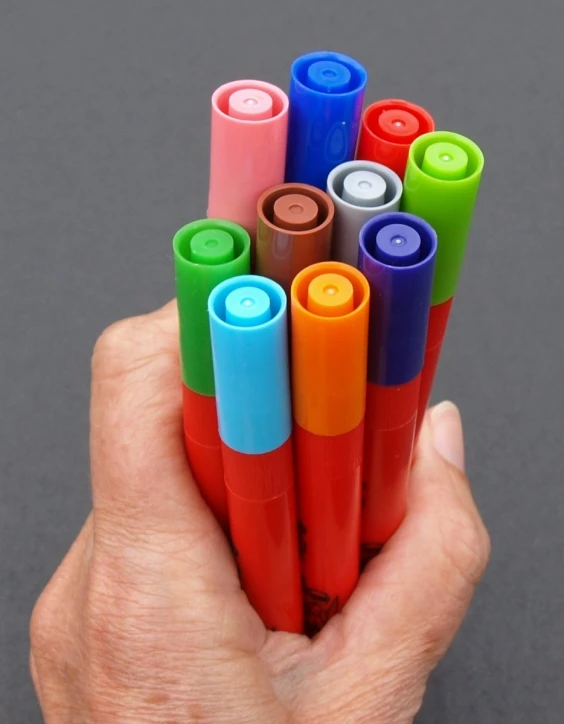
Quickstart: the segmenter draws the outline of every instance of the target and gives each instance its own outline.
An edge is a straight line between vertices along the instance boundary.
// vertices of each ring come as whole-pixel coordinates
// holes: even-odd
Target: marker
[[[421,371],[423,364],[437,241],[435,232],[429,224],[414,215],[397,212],[374,217],[361,229],[359,267],[368,280],[371,298],[370,311],[367,399],[364,459],[364,494],[362,532],[362,559],[364,563],[379,551],[398,528],[405,515],[408,480],[414,443]]]
[[[288,96],[279,88],[266,82],[251,80],[229,82],[217,89],[212,97],[210,176],[208,207],[208,217],[227,219],[243,226],[254,240],[256,229],[256,203],[263,190],[284,182],[288,118]]]
[[[279,283],[288,295],[293,280],[297,273],[309,265],[330,259],[331,242],[335,209],[332,201],[327,194],[314,187],[303,184],[282,184],[266,191],[260,198],[257,205],[258,213],[256,248],[256,273],[272,279]]]
[[[192,472],[204,499],[225,531],[228,531],[228,517],[217,416],[207,304],[209,295],[213,288],[225,279],[250,272],[250,237],[243,228],[231,222],[216,220],[199,220],[184,226],[174,236],[173,247],[180,331],[180,356],[183,387],[184,433],[187,453]]]
[[[290,111],[285,181],[293,183],[306,183],[325,191],[328,173],[338,164],[354,159],[357,142],[367,77],[366,69],[353,58],[338,53],[321,51],[307,54],[295,60],[291,67],[290,90]]]
[[[398,175],[383,165],[368,161],[351,161],[340,165],[330,172],[327,183],[327,192],[335,206],[335,218],[332,248],[332,258],[355,267],[358,266],[360,228],[371,218],[380,214],[399,210],[402,191],[402,183]]]
[[[461,270],[484,165],[484,157],[482,151],[473,141],[459,134],[441,131],[425,135],[415,141],[410,150],[404,185],[404,193],[401,206],[403,210],[419,216],[427,221],[435,229],[438,239],[438,247],[432,296],[424,366],[421,381],[417,430],[421,425],[428,404],[452,305]]]
[[[362,457],[366,388],[369,300],[370,292],[367,281],[359,271],[348,265],[331,261],[310,266],[299,273],[292,284],[291,295],[293,409],[303,576],[305,594],[306,632],[314,636],[331,616],[342,609],[355,587],[359,576],[360,526],[362,487]]]
[[[236,551],[243,589],[266,626],[271,629],[299,633],[303,632],[303,610],[299,562],[292,440],[292,430],[287,337],[287,300],[283,289],[273,281],[259,276],[243,276],[225,281],[214,289],[209,298],[209,310],[218,413],[232,541]]]
[[[399,99],[388,99],[376,102],[367,107],[363,115],[357,154],[357,159],[374,161],[390,168],[403,180],[410,146],[421,135],[434,131],[435,125],[433,118],[425,109],[415,104]]]

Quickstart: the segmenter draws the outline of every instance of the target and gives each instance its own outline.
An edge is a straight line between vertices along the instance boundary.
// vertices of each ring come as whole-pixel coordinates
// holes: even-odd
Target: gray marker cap
[[[368,220],[381,214],[399,210],[403,187],[400,177],[389,168],[376,162],[358,160],[344,163],[333,169],[328,176],[327,192],[335,204],[335,215],[331,258],[358,267],[359,240],[360,230]]]

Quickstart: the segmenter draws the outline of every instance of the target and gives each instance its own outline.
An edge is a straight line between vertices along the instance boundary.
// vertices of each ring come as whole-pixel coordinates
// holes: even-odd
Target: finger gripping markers
[[[401,208],[426,220],[437,231],[438,245],[432,295],[425,363],[421,381],[418,424],[422,421],[428,403],[452,304],[461,270],[484,165],[484,158],[481,150],[474,142],[458,134],[442,131],[427,134],[416,140],[411,147],[404,182],[404,192]]]
[[[210,336],[207,306],[209,294],[216,285],[228,278],[250,272],[250,237],[243,228],[230,222],[217,220],[199,220],[184,226],[174,236],[173,247],[180,331],[180,352],[183,389],[185,442],[191,468],[202,495],[225,530],[227,530],[227,509],[217,417]]]
[[[256,246],[256,273],[274,279],[289,293],[292,282],[297,273],[309,265],[330,259],[331,242],[335,209],[332,200],[322,190],[303,184],[283,184],[266,191],[260,198],[257,205],[258,215]]]
[[[335,206],[335,219],[332,246],[332,258],[356,267],[358,263],[360,229],[371,218],[383,213],[399,210],[402,191],[402,181],[396,173],[383,165],[368,161],[351,161],[340,165],[330,172],[327,182],[327,192]]]
[[[226,281],[215,288],[209,299],[210,324],[220,433],[232,540],[236,551],[243,589],[268,628],[298,633],[304,629],[299,565],[292,443],[292,428],[287,341],[287,301],[283,289],[273,281],[259,276],[244,276]]]
[[[359,267],[368,280],[371,294],[364,466],[364,493],[362,534],[363,560],[368,559],[391,537],[403,519],[406,510],[408,478],[414,440],[420,377],[424,356],[433,275],[437,245],[436,234],[430,225],[414,215],[397,212],[374,217],[361,229]]]
[[[372,104],[364,111],[361,127],[357,155],[357,159],[373,161],[380,163],[392,169],[403,180],[410,146],[419,136],[434,131],[435,125],[432,116],[423,108],[415,104],[399,99],[387,99]]]
[[[256,225],[256,206],[258,198],[264,190],[283,182],[284,176],[287,141],[288,109],[288,98],[280,88],[265,82],[252,80],[229,82],[217,89],[212,96],[210,175],[208,206],[208,217],[228,219],[243,226],[254,240]]]
[[[303,573],[305,589],[306,629],[310,635],[315,634],[333,614],[340,611],[354,589],[359,575],[360,522],[362,454],[366,387],[369,296],[368,283],[361,273],[350,266],[335,261],[312,265],[300,272],[293,282],[291,294],[293,408]]]
[[[354,159],[367,77],[366,69],[354,59],[338,53],[321,51],[307,54],[296,59],[292,65],[290,83],[290,111],[286,168],[286,182],[305,183],[325,190],[329,172],[340,163]]]

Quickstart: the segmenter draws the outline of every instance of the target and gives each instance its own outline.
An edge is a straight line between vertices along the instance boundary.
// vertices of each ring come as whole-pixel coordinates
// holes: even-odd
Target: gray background
[[[494,540],[491,566],[458,639],[433,678],[419,722],[426,724],[562,723],[564,706],[564,579],[562,563],[564,529],[561,371],[563,362],[562,285],[556,280],[564,262],[563,146],[564,108],[562,89],[564,9],[560,0],[428,0],[410,3],[369,0],[204,1],[80,0],[0,0],[0,551],[0,722],[30,724],[40,721],[27,671],[27,624],[32,605],[83,522],[89,508],[87,429],[90,352],[100,330],[117,318],[151,310],[173,296],[170,240],[179,225],[205,214],[210,92],[220,83],[238,77],[262,77],[285,87],[292,58],[311,49],[329,48],[356,55],[370,70],[369,99],[404,97],[428,106],[442,128],[457,130],[479,141],[488,163],[466,263],[437,382],[435,398],[450,396],[460,404],[466,423],[469,470],[477,498]]]

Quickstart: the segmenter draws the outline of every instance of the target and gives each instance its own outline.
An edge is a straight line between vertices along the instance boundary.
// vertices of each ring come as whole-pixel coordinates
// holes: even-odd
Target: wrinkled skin
[[[429,674],[447,650],[463,618],[489,557],[489,540],[464,475],[462,432],[457,408],[446,402],[429,412],[423,426],[411,476],[407,518],[380,555],[368,565],[351,600],[313,641],[298,635],[267,632],[240,587],[234,562],[225,538],[199,494],[188,467],[183,446],[176,307],[173,302],[157,312],[112,325],[97,342],[92,363],[91,436],[92,513],[36,605],[31,622],[31,672],[46,724],[134,724],[205,722],[297,722],[402,724],[412,721],[421,704]]]

